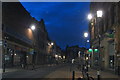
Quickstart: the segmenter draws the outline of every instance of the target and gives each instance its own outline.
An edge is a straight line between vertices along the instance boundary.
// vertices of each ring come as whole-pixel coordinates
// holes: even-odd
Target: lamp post
[[[100,17],[101,19],[103,14],[102,10],[98,10],[97,13],[97,18],[99,18],[98,20],[98,32],[99,44],[99,49],[98,47],[99,53],[99,57],[98,55],[99,61],[99,70],[100,68],[100,49],[101,45],[100,40],[101,35],[100,34],[100,24],[99,26],[100,19],[99,21]]]
[[[98,41],[99,45],[98,51],[99,49],[98,56],[99,61],[98,59],[99,68],[97,72],[98,76],[98,80],[100,80],[100,45],[101,47],[100,39],[101,35],[100,37],[100,30],[99,21],[100,23],[99,19],[102,18],[103,14],[103,11],[102,10],[98,10],[96,13],[98,14],[96,15],[98,19],[98,33],[99,43]],[[90,20],[93,18],[92,14],[89,14],[88,17],[89,21]]]
[[[85,38],[87,38],[88,37],[88,33],[86,31],[84,34],[84,38]],[[85,40],[85,46],[86,48],[86,43],[88,40],[86,42],[86,39]]]
[[[100,49],[101,45],[100,40],[101,35],[100,34],[100,24],[99,26],[100,21],[98,19],[98,34],[99,42],[99,46],[98,51],[99,49],[98,54],[98,60],[99,58],[98,62],[99,68],[97,72],[98,78],[98,80],[100,80],[100,70],[101,66],[100,65],[100,59],[101,61],[100,57],[101,59],[100,54]],[[103,15],[103,11],[102,10],[98,10],[97,13],[97,18],[101,19]]]
[[[35,67],[35,38],[33,30],[34,32],[36,28],[35,25],[33,25],[29,28],[32,30],[33,34],[33,44],[32,42],[34,50],[33,53],[32,60],[33,70]]]
[[[84,53],[84,58],[86,66],[87,72],[88,70],[88,66],[86,58],[86,53]],[[86,37],[88,37],[88,33],[86,31],[84,34],[84,38],[88,38]],[[86,43],[87,43],[86,39],[85,40],[85,46],[86,48]]]

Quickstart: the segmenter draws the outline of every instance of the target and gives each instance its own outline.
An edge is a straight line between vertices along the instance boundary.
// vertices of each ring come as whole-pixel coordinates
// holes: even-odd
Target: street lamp
[[[88,33],[86,31],[84,34],[85,39],[86,38],[88,37]],[[85,48],[86,46],[86,39],[85,41]]]
[[[86,53],[84,53],[85,64],[87,68],[87,72],[88,70],[88,63],[86,59]],[[85,31],[84,36],[86,39],[88,37],[88,33],[86,32]],[[86,46],[87,41],[85,40],[85,48]]]
[[[100,45],[102,44],[100,43],[100,26],[98,25],[98,38],[99,38],[99,59],[100,59]],[[99,10],[97,11],[97,17],[101,19],[103,15],[103,11],[102,10]],[[99,65],[100,65],[100,60],[99,60]],[[97,21],[100,22],[100,20]],[[98,23],[99,24],[99,23]]]
[[[61,56],[57,56],[60,58],[61,58]]]
[[[65,56],[63,56],[63,59],[65,59]]]
[[[98,33],[99,43],[99,47],[98,51],[99,49],[98,57],[99,61],[98,59],[99,69],[97,72],[98,79],[100,79],[100,66],[101,68],[100,63],[101,65],[100,60],[100,45],[101,47],[100,38],[100,26],[98,25]],[[97,12],[97,16],[99,19],[102,18],[103,14],[103,11],[102,10],[98,10]],[[98,20],[98,23],[99,25],[100,20]]]
[[[86,31],[84,34],[85,39],[86,38],[88,37],[88,33]]]
[[[33,25],[29,28],[32,28],[30,29],[34,31],[36,27],[34,26],[36,25]]]
[[[96,14],[97,18],[99,18],[98,21],[101,17],[102,19],[103,13],[103,11],[102,10],[98,10],[97,12],[97,16]],[[99,41],[99,60],[100,58],[100,26],[98,26],[98,33],[99,37],[98,35]],[[88,16],[89,21],[90,20],[94,17],[90,14]],[[94,52],[92,50],[92,49],[89,49],[89,52]],[[99,63],[99,70],[100,68],[100,59],[98,63]],[[87,33],[85,33],[84,36],[86,35],[87,38]],[[98,75],[98,80],[100,77],[100,75]],[[87,42],[88,42],[88,41],[87,40]],[[96,49],[96,51],[97,51],[97,50]],[[94,53],[92,53],[92,54],[93,54]],[[99,71],[98,72],[99,74]]]
[[[92,14],[88,14],[88,20],[91,20],[93,18]]]
[[[55,55],[55,58],[58,58],[58,55]]]
[[[34,31],[33,33],[33,47],[34,49],[32,57],[32,62],[33,68],[34,70],[35,64],[34,66],[35,62],[35,36]],[[35,27],[37,26],[34,25],[30,26],[30,29],[33,31],[35,30],[37,28]]]
[[[103,13],[103,11],[102,10],[98,10],[97,13],[97,17],[102,17]]]
[[[91,41],[87,40],[88,43]]]
[[[52,45],[54,45],[53,41],[51,44]]]
[[[55,44],[52,42],[47,44],[50,46],[53,46]]]

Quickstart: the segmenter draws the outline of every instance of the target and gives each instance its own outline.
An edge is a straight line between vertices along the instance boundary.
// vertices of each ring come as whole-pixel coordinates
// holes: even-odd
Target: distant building
[[[69,46],[71,47],[67,46],[66,49],[65,53],[66,51],[66,56],[67,60],[71,62],[72,59],[75,59],[79,57],[79,53],[82,57],[83,56],[86,49],[84,48],[82,48],[77,45],[75,46]],[[79,52],[80,50],[80,54]]]
[[[92,67],[96,67],[100,66],[101,69],[105,69],[114,71],[114,70],[118,69],[118,66],[120,66],[120,37],[117,36],[120,36],[120,13],[119,15],[120,11],[120,1],[119,3],[115,2],[116,3],[110,2],[112,3],[108,2],[103,2],[99,3],[95,2],[92,2],[90,5],[90,11],[93,15],[94,16],[91,20],[90,23],[89,31],[90,29],[90,36],[91,42],[90,40],[91,46],[91,48],[95,48],[99,49],[100,47],[100,57],[99,59],[99,54],[97,53],[93,53],[92,62]],[[98,18],[96,14],[98,10],[102,10],[103,12],[103,16],[100,18]],[[100,33],[100,37],[99,39],[99,35]],[[99,44],[100,42],[100,46],[99,48]]]
[[[21,65],[22,63],[27,64],[33,64],[31,63],[39,64],[43,64],[47,63],[47,59],[48,51],[47,51],[49,39],[48,34],[45,28],[45,25],[43,19],[40,20],[42,21],[38,21],[34,18],[30,16],[30,15],[21,4],[22,3],[16,2],[3,2],[2,5],[2,20],[3,36],[2,35],[3,41],[3,63],[7,64],[4,66],[10,66]],[[33,25],[35,25],[36,28],[33,32],[29,27]]]

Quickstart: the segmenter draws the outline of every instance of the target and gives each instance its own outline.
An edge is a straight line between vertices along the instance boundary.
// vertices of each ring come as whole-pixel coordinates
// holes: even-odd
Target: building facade
[[[3,2],[2,5],[2,28],[3,50],[3,63],[6,67],[9,66],[17,66],[23,64],[33,64],[31,63],[39,64],[43,64],[47,63],[47,57],[48,53],[47,51],[48,45],[47,45],[49,41],[48,34],[45,28],[44,20],[42,18],[41,21],[38,21],[34,18],[30,16],[30,15],[25,9],[22,5],[21,3],[17,2]],[[33,31],[29,28],[33,25],[37,28]]]
[[[119,19],[120,21],[120,13],[119,15],[120,9],[120,2],[114,2],[116,3],[108,2],[102,2],[98,3],[96,2],[92,2],[90,6],[90,11],[93,16],[93,17],[90,21],[90,22],[89,26],[90,25],[89,29],[90,33],[90,37],[91,41],[90,40],[91,48],[95,49],[94,48],[100,49],[98,53],[94,53],[93,51],[92,56],[92,67],[96,67],[96,69],[99,65],[101,69],[103,69],[115,71],[117,68],[118,70],[118,66],[120,66],[120,53],[118,48],[120,47],[120,38],[117,36],[120,36],[119,31],[120,23]],[[102,10],[103,14],[101,18],[97,17],[97,12],[98,10]]]
[[[78,56],[83,57],[85,57],[84,54],[85,56],[85,52],[86,48],[82,47],[80,47],[77,45],[73,46],[69,46],[71,47],[67,46],[66,49],[66,59],[69,60],[67,61],[71,63],[72,59],[76,59],[80,57]]]

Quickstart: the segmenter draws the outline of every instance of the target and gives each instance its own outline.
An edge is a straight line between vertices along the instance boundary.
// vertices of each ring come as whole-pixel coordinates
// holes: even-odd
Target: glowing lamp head
[[[31,27],[31,30],[35,30],[35,26],[33,24]]]
[[[51,44],[52,45],[54,45],[53,41]]]
[[[58,58],[58,55],[55,55],[56,58]]]
[[[103,13],[103,11],[102,10],[98,10],[97,13],[97,17],[102,17]]]
[[[91,20],[93,18],[92,14],[88,14],[88,20]]]
[[[87,40],[88,43],[91,41]]]
[[[88,37],[88,33],[86,31],[84,34],[84,37]]]

